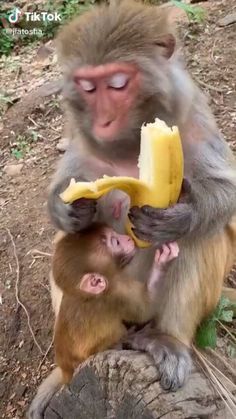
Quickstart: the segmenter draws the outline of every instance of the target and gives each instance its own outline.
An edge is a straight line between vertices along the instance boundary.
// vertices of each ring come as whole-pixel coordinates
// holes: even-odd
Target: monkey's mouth
[[[125,126],[125,120],[127,119],[126,115],[122,115],[110,120],[105,123],[102,124],[94,123],[93,128],[93,134],[99,143],[113,143],[117,141],[119,141],[119,135],[122,130],[122,127]]]

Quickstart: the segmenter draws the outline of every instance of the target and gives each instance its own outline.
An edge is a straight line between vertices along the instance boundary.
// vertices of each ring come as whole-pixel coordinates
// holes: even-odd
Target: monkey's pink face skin
[[[76,70],[74,74],[74,80],[80,93],[81,93],[91,113],[93,122],[92,131],[94,136],[104,141],[112,141],[128,123],[129,112],[136,98],[139,87],[139,73],[137,69],[134,65],[125,63],[113,63],[94,67],[87,67]]]
[[[130,256],[134,255],[136,248],[135,249],[135,244],[131,237],[127,235],[121,234],[116,233],[113,229],[107,228],[105,228],[102,237],[102,242],[106,244],[106,246],[110,253],[114,256],[124,255],[125,256]]]

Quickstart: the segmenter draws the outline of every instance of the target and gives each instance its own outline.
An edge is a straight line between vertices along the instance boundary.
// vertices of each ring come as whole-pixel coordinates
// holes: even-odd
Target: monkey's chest
[[[125,176],[137,178],[139,177],[139,170],[137,164],[137,162],[121,162],[123,163],[118,163],[112,166],[112,167],[114,171],[114,176]]]
[[[99,219],[105,222],[113,227],[122,234],[124,231],[124,226],[127,215],[130,205],[130,200],[129,196],[125,193],[119,190],[114,190],[103,196],[99,201]],[[125,176],[138,178],[139,172],[136,162],[122,162],[118,163],[113,163],[103,166],[103,174],[111,176]]]
[[[130,205],[130,200],[129,196],[125,193],[119,190],[114,190],[108,194],[104,198],[104,202],[107,208],[107,210],[111,217],[113,221],[112,223],[115,228],[120,232],[124,232],[124,226],[127,216]],[[114,176],[126,176],[131,177],[138,178],[139,174],[137,164],[133,163],[129,163],[125,162],[120,164],[112,165],[113,173]]]

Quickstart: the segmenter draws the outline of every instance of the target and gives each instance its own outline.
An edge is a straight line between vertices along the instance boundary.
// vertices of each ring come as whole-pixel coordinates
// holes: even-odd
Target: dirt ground
[[[15,103],[5,114],[0,126],[1,137],[0,172],[0,251],[1,259],[0,282],[0,294],[2,301],[0,307],[0,418],[22,418],[37,386],[53,365],[53,350],[45,356],[45,352],[49,350],[52,336],[53,317],[51,312],[48,279],[52,241],[54,231],[48,218],[46,208],[47,188],[59,157],[57,145],[63,131],[63,123],[60,98],[52,96],[40,100],[34,91],[47,81],[57,79],[59,75],[53,45],[43,48],[39,45],[20,48],[9,57],[0,59],[0,90],[9,95]],[[190,26],[185,18],[181,18],[179,31],[182,42],[185,46],[187,65],[196,81],[206,92],[221,129],[229,144],[236,153],[236,48],[235,44],[236,24],[220,27],[218,23],[220,18],[236,10],[235,0],[208,1],[206,21],[202,25]],[[23,164],[22,168],[19,176],[6,174],[6,165]],[[231,286],[236,287],[235,277],[233,273],[228,280]],[[30,93],[31,101],[20,100]],[[28,315],[34,336],[34,340],[27,321]],[[17,302],[18,298],[23,302],[26,312]],[[31,139],[30,145],[25,145],[25,138]]]

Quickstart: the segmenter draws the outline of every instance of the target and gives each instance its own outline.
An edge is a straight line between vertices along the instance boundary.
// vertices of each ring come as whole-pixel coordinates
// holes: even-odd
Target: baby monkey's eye
[[[102,236],[101,234],[101,242],[106,244],[107,242],[107,237],[104,233]]]
[[[117,239],[118,238],[113,236],[111,239],[111,243],[113,247],[119,247],[120,245],[120,241]]]

